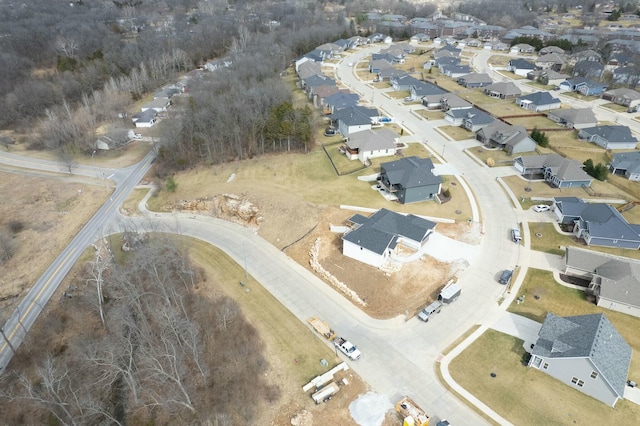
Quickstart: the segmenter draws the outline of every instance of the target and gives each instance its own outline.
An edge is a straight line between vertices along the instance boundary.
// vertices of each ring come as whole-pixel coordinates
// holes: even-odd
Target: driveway
[[[534,321],[523,316],[508,312],[504,312],[491,327],[492,329],[518,338],[524,341],[523,346],[528,353],[531,349],[531,345],[537,341],[538,337],[538,333],[542,325],[541,323]],[[524,302],[526,304],[526,298]]]

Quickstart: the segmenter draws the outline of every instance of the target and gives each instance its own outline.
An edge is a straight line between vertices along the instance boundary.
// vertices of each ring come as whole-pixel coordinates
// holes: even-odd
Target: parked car
[[[330,127],[325,129],[324,135],[328,137],[337,135],[336,134],[336,130],[334,128],[330,128]]]
[[[387,117],[383,117],[378,120],[382,123],[389,123],[393,120],[391,118]]]
[[[517,243],[519,243],[521,240],[521,236],[519,228],[512,228],[511,233],[512,240]]]
[[[507,285],[509,284],[513,275],[513,270],[504,270],[501,274],[501,275],[498,281],[499,281],[500,284]]]
[[[536,212],[545,212],[550,210],[551,208],[551,206],[543,204],[541,204],[533,207],[533,210]]]

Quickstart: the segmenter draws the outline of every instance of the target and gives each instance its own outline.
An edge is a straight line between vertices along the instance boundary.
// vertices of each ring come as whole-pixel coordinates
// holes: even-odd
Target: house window
[[[584,383],[584,381],[582,380],[578,380],[577,385],[579,387],[583,387]]]
[[[543,369],[548,369],[549,364],[545,362],[543,365]]]
[[[594,371],[593,370],[590,376],[592,379],[596,379],[598,377],[598,373]]]
[[[576,377],[572,377],[571,382],[573,384],[577,384],[578,380],[578,378]]]

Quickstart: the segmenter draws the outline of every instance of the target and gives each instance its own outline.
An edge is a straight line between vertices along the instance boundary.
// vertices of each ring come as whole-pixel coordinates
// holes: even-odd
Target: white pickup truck
[[[361,354],[355,345],[350,342],[344,338],[339,337],[334,340],[334,345],[342,352],[346,355],[352,360],[357,360],[360,358]]]

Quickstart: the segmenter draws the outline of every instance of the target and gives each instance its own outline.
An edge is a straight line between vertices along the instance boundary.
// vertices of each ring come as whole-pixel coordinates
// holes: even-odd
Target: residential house
[[[581,248],[568,246],[565,251],[565,275],[576,277],[590,281],[589,290],[596,298],[597,306],[635,316],[640,318],[640,261],[628,258]]]
[[[574,65],[583,61],[587,61],[599,63],[602,59],[602,55],[594,50],[588,49],[572,54],[569,58],[569,64]]]
[[[510,48],[509,44],[501,42],[496,42],[492,43],[489,43],[485,45],[485,49],[489,48],[494,51],[506,51]]]
[[[164,87],[160,90],[155,92],[153,96],[153,99],[170,99],[174,96],[181,93],[182,91],[181,89],[176,86],[172,85],[173,86],[168,86]]]
[[[640,249],[640,225],[631,224],[614,208],[607,204],[589,204],[577,199],[556,199],[554,201],[554,211],[559,222],[566,224],[572,224],[574,237],[585,241],[587,245],[624,248],[636,250]]]
[[[438,68],[440,73],[444,74],[444,71],[445,67],[457,65],[461,64],[460,63],[460,58],[452,56],[442,56],[444,57],[437,58],[432,61],[431,64],[437,66]]]
[[[483,93],[491,97],[502,99],[510,99],[519,97],[522,93],[515,83],[511,82],[496,82],[483,88]]]
[[[377,74],[377,77],[378,81],[389,81],[393,78],[397,78],[408,74],[406,71],[398,69],[391,67],[387,67],[389,68],[384,68],[380,70]]]
[[[387,191],[397,196],[400,203],[405,204],[430,200],[434,199],[441,191],[442,178],[433,174],[434,165],[430,159],[412,156],[393,161],[380,164],[381,170],[379,184]]]
[[[557,108],[560,108],[561,104],[560,100],[553,97],[549,92],[535,92],[528,95],[521,96],[516,99],[515,103],[522,108],[533,111],[539,112]]]
[[[602,99],[608,100],[616,104],[631,108],[634,108],[640,105],[640,93],[632,89],[626,88],[619,88],[605,91],[602,95]]]
[[[500,120],[496,120],[477,131],[476,135],[476,139],[485,145],[492,148],[500,148],[506,151],[508,155],[534,151],[536,147],[536,143],[528,134],[526,130],[523,126],[512,126]]]
[[[464,39],[466,46],[474,48],[481,48],[483,45],[482,41],[478,40],[480,39],[472,38],[468,38]]]
[[[217,59],[208,61],[204,64],[203,68],[208,71],[212,72],[222,68],[226,68],[232,65],[232,62],[230,58],[220,58],[222,59]]]
[[[461,76],[457,79],[457,83],[467,88],[475,88],[487,86],[492,84],[493,82],[489,75],[485,73],[472,73]]]
[[[95,148],[99,150],[106,150],[115,149],[125,145],[129,142],[135,137],[135,133],[132,129],[118,128],[114,128],[107,133],[99,137],[96,142]]]
[[[311,88],[315,87],[324,86],[336,86],[335,80],[327,76],[323,75],[312,75],[302,80],[302,89],[306,92],[307,96],[311,97]]]
[[[517,157],[514,161],[514,167],[521,175],[530,179],[542,177],[550,186],[558,188],[577,187],[589,187],[593,179],[583,169],[583,165],[578,161],[564,158],[559,155],[555,154],[535,155]]]
[[[502,37],[502,41],[508,43],[515,39],[519,37],[528,37],[537,38],[544,41],[553,37],[554,35],[548,32],[540,30],[530,25],[528,25],[523,27],[509,31]]]
[[[475,108],[471,108],[475,111],[465,110],[459,110],[465,113],[465,115],[462,120],[462,127],[469,131],[474,132],[474,133],[485,127],[493,122],[495,118],[488,114]]]
[[[371,60],[369,63],[369,72],[372,73],[377,74],[383,69],[393,68],[391,64],[388,60],[384,59],[377,59],[375,60]]]
[[[411,215],[406,216],[386,209],[381,209],[368,217],[358,214],[354,215],[347,220],[352,224],[352,229],[343,235],[343,255],[372,266],[379,268],[390,262],[400,245],[417,250],[421,249],[435,229],[436,223]]]
[[[575,64],[573,70],[572,77],[582,77],[594,79],[600,79],[604,71],[604,66],[598,62],[592,61],[587,61],[583,60]]]
[[[522,43],[511,46],[510,53],[517,54],[532,54],[535,52],[535,48],[532,46],[528,44]]]
[[[604,314],[596,314],[562,317],[548,313],[538,333],[538,338],[532,349],[528,366],[537,369],[574,388],[608,405],[613,407],[619,399],[623,398],[631,361],[632,349],[609,321]]]
[[[524,76],[526,77],[527,73],[535,69],[536,67],[534,63],[521,58],[512,59],[508,62],[507,69],[508,71],[513,73],[517,75]]]
[[[322,108],[327,106],[325,100],[329,97],[341,92],[341,90],[336,86],[319,86],[313,90],[313,98],[312,98],[314,106],[318,108]],[[325,112],[325,114],[329,114],[334,112],[330,110]],[[345,91],[348,93],[348,90]]]
[[[394,90],[399,91],[410,91],[411,87],[422,83],[422,81],[414,77],[407,74],[398,76],[392,77],[389,81]]]
[[[632,56],[626,53],[616,53],[610,57],[608,61],[606,61],[605,69],[608,71],[612,71],[617,68],[622,67],[628,66],[633,64],[633,60]]]
[[[149,108],[142,112],[137,113],[132,116],[132,120],[136,128],[146,128],[151,127],[155,124],[157,115],[157,111],[151,108]]]
[[[474,117],[480,114],[487,116],[493,120],[493,118],[488,115],[477,108],[472,106],[473,107],[462,109],[451,109],[446,111],[444,119],[453,125],[462,126],[464,119]]]
[[[472,107],[473,105],[467,101],[452,93],[446,93],[445,95],[441,96],[440,101],[440,105],[442,110],[446,112],[446,111],[458,109],[467,109]]]
[[[421,99],[425,96],[432,95],[442,95],[448,93],[441,88],[431,83],[427,82],[421,82],[418,84],[413,85],[410,89],[410,96],[412,100]],[[438,102],[439,105],[439,99]]]
[[[442,73],[448,77],[455,79],[459,78],[470,73],[471,71],[470,67],[466,65],[450,65],[442,67]]]
[[[396,153],[398,134],[390,129],[382,129],[374,130],[370,129],[357,132],[350,134],[345,143],[346,147],[345,154],[351,160],[358,159],[361,163],[366,164],[370,159],[394,155]]]
[[[463,49],[459,49],[451,45],[446,45],[438,50],[438,53],[443,52],[447,52],[452,55],[456,57],[459,57]]]
[[[619,67],[613,70],[612,82],[616,84],[627,84],[634,87],[637,85],[640,80],[640,67],[634,65],[630,66]]]
[[[547,70],[560,71],[567,61],[566,57],[564,55],[555,53],[550,53],[538,57],[535,61],[535,66],[543,70]]]
[[[374,108],[369,108],[361,106],[354,106],[340,110],[330,115],[330,118],[342,136],[348,138],[353,134],[357,132],[371,129],[372,124],[378,120],[379,116],[379,112]]]
[[[560,90],[569,91],[574,91],[580,93],[585,96],[600,96],[607,89],[607,85],[603,83],[596,82],[587,78],[581,77],[577,77],[575,78],[567,79],[558,85]]]
[[[566,52],[563,49],[557,46],[547,46],[542,48],[539,52],[539,56],[543,56],[549,54],[555,54],[562,55]]]
[[[428,34],[424,33],[418,33],[411,36],[410,41],[415,43],[426,42],[430,41],[432,39],[431,38]]]
[[[527,73],[527,79],[539,82],[546,85],[557,86],[564,81],[570,77],[569,75],[560,73],[553,70],[534,70]]]
[[[171,105],[171,101],[167,98],[157,98],[147,103],[141,107],[141,111],[143,112],[149,109],[152,109],[159,113],[160,112],[166,112],[168,107]]]
[[[547,118],[563,126],[578,129],[597,126],[597,120],[591,108],[560,108],[551,111],[547,114]]]
[[[640,152],[635,151],[633,152],[617,153],[613,155],[609,165],[609,169],[612,174],[625,176],[629,181],[640,181]]]
[[[332,114],[340,110],[352,107],[357,106],[359,101],[359,95],[355,93],[350,92],[347,90],[341,90],[336,93],[325,97],[320,101],[326,107],[327,113]]]
[[[312,61],[307,61],[301,63],[297,68],[297,74],[301,82],[301,85],[303,85],[303,80],[310,77],[314,75],[324,75],[321,68],[322,68],[320,63]]]
[[[621,149],[634,149],[638,143],[638,141],[632,134],[629,128],[630,127],[618,125],[605,125],[580,129],[578,136],[579,139],[595,143],[603,148],[612,150]]]

